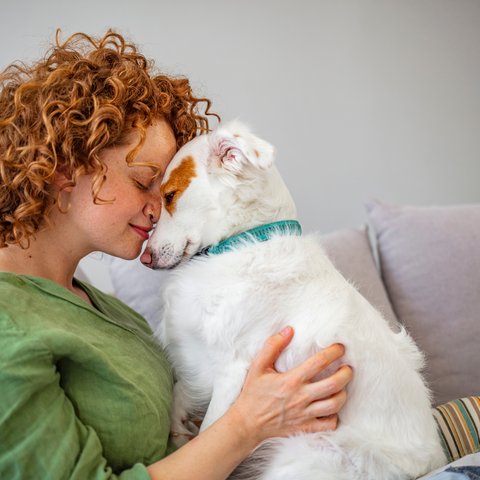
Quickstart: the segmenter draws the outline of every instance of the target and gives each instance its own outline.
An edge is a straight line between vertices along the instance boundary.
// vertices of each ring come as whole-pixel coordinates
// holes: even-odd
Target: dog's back
[[[215,388],[217,395],[227,395],[215,381],[230,370],[234,376],[239,370],[239,362],[245,372],[268,336],[275,334],[288,324],[295,329],[294,339],[275,364],[278,371],[286,371],[300,364],[316,352],[333,343],[342,343],[347,348],[342,363],[352,366],[355,376],[347,387],[348,401],[339,413],[339,425],[336,432],[302,435],[292,438],[271,440],[250,460],[248,470],[240,469],[238,478],[252,478],[252,468],[265,469],[258,478],[273,479],[350,479],[354,478],[389,479],[414,478],[442,464],[444,459],[430,408],[428,392],[419,373],[423,365],[423,357],[404,330],[394,333],[382,317],[334,268],[314,238],[289,236],[274,238],[267,242],[243,246],[239,250],[216,256],[196,259],[177,270],[166,289],[165,343],[190,390],[190,396],[201,399],[209,398]],[[321,376],[326,376],[341,365],[334,365]],[[224,412],[220,411],[208,420],[213,421]],[[240,375],[236,383],[242,386],[244,377]],[[270,461],[265,464],[266,454]]]

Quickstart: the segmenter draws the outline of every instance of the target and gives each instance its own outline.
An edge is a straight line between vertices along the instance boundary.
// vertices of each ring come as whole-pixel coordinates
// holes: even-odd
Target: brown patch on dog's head
[[[259,158],[259,152],[256,150],[254,150],[254,152],[257,158]]]
[[[234,137],[239,138],[241,138],[241,136],[237,134],[234,134]]]
[[[163,199],[165,208],[170,215],[171,215],[175,212],[178,200],[183,194],[190,184],[192,178],[197,176],[196,173],[195,163],[192,156],[186,156],[176,168],[171,171],[169,178],[161,187],[160,192]]]

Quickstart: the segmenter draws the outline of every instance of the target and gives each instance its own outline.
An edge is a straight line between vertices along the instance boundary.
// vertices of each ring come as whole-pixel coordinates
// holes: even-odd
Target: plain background
[[[17,60],[33,60],[42,54],[58,27],[67,36],[78,31],[102,35],[109,27],[128,35],[166,72],[188,76],[199,91],[213,100],[213,109],[225,120],[238,118],[249,123],[257,134],[272,143],[277,149],[277,165],[292,193],[304,231],[329,231],[357,226],[367,221],[362,200],[372,197],[391,203],[415,205],[442,205],[480,202],[480,0],[474,0],[175,0],[96,0],[2,0],[0,22],[0,69]],[[111,287],[103,263],[88,257],[82,264],[93,284],[108,291]]]

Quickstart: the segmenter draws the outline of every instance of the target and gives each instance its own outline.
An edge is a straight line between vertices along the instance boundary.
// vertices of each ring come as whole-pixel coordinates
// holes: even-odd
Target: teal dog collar
[[[268,240],[275,235],[285,236],[286,235],[302,235],[302,230],[300,224],[296,221],[289,220],[285,221],[280,221],[257,227],[227,239],[215,246],[210,246],[203,249],[197,254],[219,254],[230,250],[247,242],[254,243],[255,241],[260,242]]]

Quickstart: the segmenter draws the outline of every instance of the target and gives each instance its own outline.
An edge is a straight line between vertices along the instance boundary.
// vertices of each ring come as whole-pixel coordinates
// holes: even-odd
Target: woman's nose
[[[153,223],[157,223],[159,219],[160,215],[160,201],[149,201],[145,206],[143,211],[144,215],[150,218],[150,219]]]

